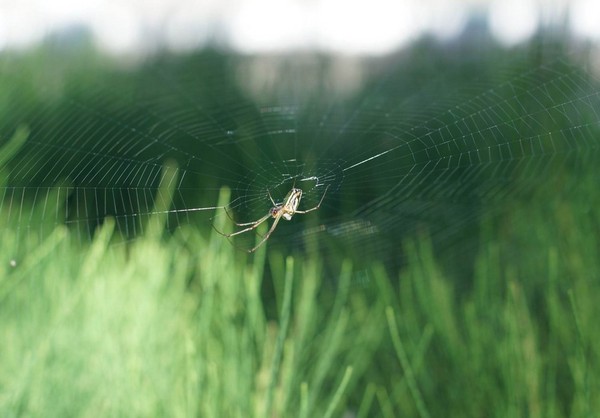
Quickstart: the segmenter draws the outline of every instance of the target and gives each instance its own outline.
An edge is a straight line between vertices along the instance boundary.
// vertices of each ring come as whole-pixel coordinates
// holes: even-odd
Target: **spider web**
[[[442,248],[468,244],[476,238],[477,219],[484,213],[506,210],[513,199],[529,198],[532,193],[569,175],[576,175],[597,161],[600,129],[600,91],[596,82],[572,57],[556,53],[532,63],[529,52],[495,50],[483,55],[478,47],[457,55],[428,44],[396,57],[353,63],[340,72],[337,58],[309,56],[286,58],[238,57],[209,52],[191,56],[162,58],[135,69],[95,68],[83,75],[66,69],[45,72],[32,81],[8,61],[2,63],[7,86],[0,129],[4,144],[24,124],[30,132],[21,148],[0,161],[7,180],[0,187],[1,227],[43,237],[57,225],[65,223],[87,241],[107,216],[115,217],[120,234],[126,241],[142,234],[149,218],[161,208],[169,214],[167,227],[170,231],[188,223],[209,229],[217,212],[218,191],[225,185],[232,190],[229,210],[238,222],[249,222],[264,216],[272,205],[269,195],[279,203],[293,186],[303,189],[301,211],[315,206],[327,190],[321,209],[308,215],[295,215],[291,222],[281,222],[267,244],[286,252],[317,244],[324,255],[336,254],[360,260],[380,259],[389,264],[398,263],[402,240],[425,228]],[[165,163],[178,166],[176,177],[162,176]],[[252,247],[253,233],[235,238],[241,246]],[[360,82],[340,81],[340,74],[357,73]],[[32,92],[25,95],[22,87],[28,83]],[[162,191],[166,185],[173,189],[173,195]]]

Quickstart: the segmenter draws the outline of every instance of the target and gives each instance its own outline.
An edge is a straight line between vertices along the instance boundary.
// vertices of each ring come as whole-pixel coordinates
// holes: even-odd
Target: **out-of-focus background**
[[[4,0],[0,6],[0,45],[3,49],[32,47],[50,34],[85,28],[92,33],[96,44],[106,52],[137,55],[165,47],[175,51],[188,51],[200,48],[214,42],[244,53],[310,49],[351,54],[384,54],[392,52],[422,36],[433,36],[444,40],[458,35],[473,16],[485,21],[495,39],[507,46],[527,41],[542,27],[569,28],[578,38],[593,40],[600,38],[600,30],[596,20],[600,6],[594,0],[533,0],[515,1],[471,0],[457,1],[451,0],[346,2],[335,0],[305,1],[301,0],[159,1],[146,2],[133,0],[121,1],[99,0],[83,2],[64,0],[49,2],[38,0],[16,1]]]
[[[600,211],[599,174],[600,158],[599,7],[595,1],[292,1],[0,1],[0,416],[108,416],[493,417],[591,417],[600,407],[599,387]],[[269,217],[294,187],[304,191],[292,219]]]

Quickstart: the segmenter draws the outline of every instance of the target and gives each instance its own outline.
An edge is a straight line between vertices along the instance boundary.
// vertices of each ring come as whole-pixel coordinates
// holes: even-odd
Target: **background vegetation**
[[[245,416],[592,417],[599,409],[600,301],[600,219],[597,169],[580,161],[575,169],[561,173],[560,182],[538,185],[535,194],[507,200],[480,214],[469,246],[440,246],[426,228],[401,236],[402,264],[391,269],[385,258],[362,260],[340,253],[334,262],[325,259],[317,245],[292,254],[267,245],[250,257],[207,228],[185,225],[165,235],[166,215],[155,214],[146,221],[145,234],[123,244],[114,217],[92,226],[95,232],[89,241],[25,199],[20,214],[30,218],[25,227],[16,224],[7,197],[0,209],[0,342],[0,416],[137,416]],[[26,146],[27,131],[6,135],[24,121],[31,130],[52,129],[52,117],[37,118],[37,112],[62,112],[52,97],[41,97],[35,83],[44,83],[45,77],[22,77],[23,72],[36,75],[49,50],[3,62],[5,98],[0,109],[4,129],[0,154],[0,190],[6,194],[15,180],[9,177],[11,158]],[[97,93],[98,80],[112,73],[106,62],[92,55],[76,74],[58,72],[78,88],[69,94]],[[108,90],[104,99],[106,115],[126,107],[126,95],[112,99]],[[205,188],[219,192],[220,206],[231,200],[229,190],[216,183]],[[119,72],[116,80],[120,93],[127,91],[130,74]],[[226,218],[217,216],[217,226],[227,230]],[[174,175],[166,164],[162,176]]]

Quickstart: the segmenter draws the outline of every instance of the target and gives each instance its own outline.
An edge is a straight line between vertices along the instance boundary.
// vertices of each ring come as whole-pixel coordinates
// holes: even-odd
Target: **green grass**
[[[298,263],[291,257],[284,261],[282,275],[283,301],[278,321],[268,320],[260,293],[266,263],[264,251],[260,251],[250,260],[216,233],[207,239],[191,227],[180,228],[170,239],[161,239],[157,232],[163,220],[155,218],[146,236],[127,245],[110,245],[115,223],[108,219],[91,244],[82,246],[77,236],[60,226],[40,243],[37,231],[8,232],[1,243],[1,254],[13,254],[15,247],[32,249],[21,258],[4,259],[0,276],[0,335],[4,344],[0,354],[0,416],[233,416],[288,416],[292,410],[299,416],[337,416],[342,409],[350,388],[355,387],[354,372],[365,373],[383,330],[378,328],[363,335],[371,349],[356,345],[348,326],[368,318],[369,312],[354,311],[341,292],[333,307],[319,303],[320,265],[316,259]],[[347,283],[350,271],[345,266],[342,281]]]
[[[592,417],[599,409],[600,302],[599,218],[596,183],[593,176],[566,195],[513,205],[500,216],[483,219],[481,243],[469,281],[448,275],[426,234],[405,241],[406,265],[398,277],[391,277],[374,259],[368,271],[368,280],[356,284],[351,261],[341,261],[336,291],[331,293],[318,254],[284,258],[262,246],[252,257],[236,249],[217,233],[207,235],[188,225],[168,237],[160,236],[164,219],[155,216],[146,229],[146,235],[126,245],[114,245],[114,222],[107,220],[90,243],[82,243],[77,235],[60,226],[41,236],[37,227],[17,231],[0,218],[3,235],[0,245],[0,417],[89,417],[232,417],[265,416],[334,417],[349,413],[357,416],[474,417]],[[261,296],[265,284],[276,289],[276,303]],[[221,205],[229,199],[226,189],[221,193]],[[277,318],[266,314],[276,305]],[[274,283],[262,283],[269,276]]]

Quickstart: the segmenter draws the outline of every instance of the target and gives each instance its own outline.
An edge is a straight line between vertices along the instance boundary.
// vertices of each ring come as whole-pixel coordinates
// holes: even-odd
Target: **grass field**
[[[84,244],[62,225],[40,239],[41,226],[21,231],[2,224],[0,276],[0,416],[9,417],[123,416],[218,417],[277,416],[324,417],[344,416],[489,417],[593,417],[599,409],[600,301],[599,225],[598,198],[593,176],[565,194],[511,206],[502,216],[483,219],[479,251],[469,283],[445,273],[426,234],[405,241],[407,264],[398,277],[390,277],[374,259],[363,281],[355,282],[351,260],[342,261],[335,290],[323,278],[322,263],[317,254],[285,258],[262,247],[253,257],[237,250],[218,234],[204,235],[192,227],[182,227],[167,239],[158,233],[165,219],[153,218],[145,236],[127,245],[110,244],[115,224],[109,220],[99,229],[92,243]],[[272,277],[275,301],[260,296],[264,277]],[[225,189],[221,203],[229,199]],[[278,311],[276,318],[265,312]]]
[[[171,234],[164,233],[165,218],[157,214],[144,225],[144,234],[126,243],[113,219],[106,219],[90,241],[62,223],[57,208],[28,207],[28,201],[12,196],[7,167],[28,137],[22,129],[0,151],[0,417],[530,417],[534,418],[595,417],[600,409],[600,196],[596,171],[566,177],[529,197],[487,204],[477,229],[475,258],[459,247],[443,248],[443,255],[427,231],[402,238],[402,270],[393,273],[379,260],[351,260],[324,260],[317,248],[288,257],[265,245],[251,255],[237,249],[207,226],[183,225]],[[31,113],[22,117],[36,121],[37,105],[16,106],[11,99],[35,102],[43,90],[30,86],[31,99],[20,85],[2,99],[0,114],[20,120],[22,108]],[[581,141],[590,148],[573,146],[563,153],[591,153],[598,112],[589,105],[593,120]],[[98,76],[82,69],[82,92]],[[215,218],[220,231],[231,227],[222,213]],[[31,71],[47,68],[44,58],[30,63]],[[99,142],[104,136],[92,120],[88,126]],[[231,199],[227,189],[222,189],[219,206]],[[66,187],[45,196],[56,202]],[[37,128],[54,127],[54,115]],[[536,177],[535,156],[526,165]],[[564,130],[575,136],[577,126],[567,125]],[[506,185],[506,196],[519,185]],[[196,190],[219,190],[206,184]],[[9,92],[11,78],[1,81]],[[37,78],[23,76],[26,85]]]

